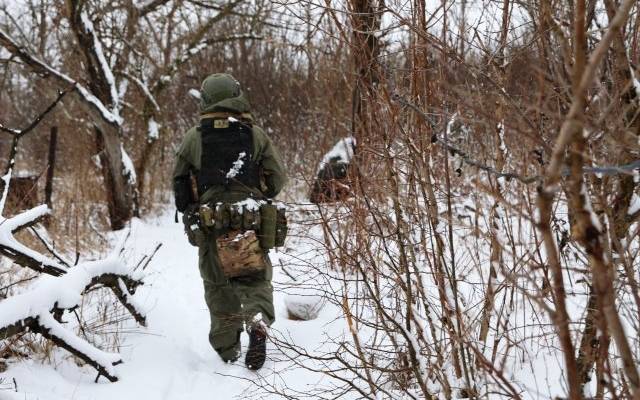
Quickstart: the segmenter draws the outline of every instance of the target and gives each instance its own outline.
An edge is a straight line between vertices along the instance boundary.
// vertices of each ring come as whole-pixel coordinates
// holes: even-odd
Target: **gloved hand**
[[[199,208],[198,204],[193,203],[188,205],[183,214],[182,218],[184,226],[185,232],[187,235],[190,244],[197,247],[201,246],[204,242],[205,236],[200,223]]]

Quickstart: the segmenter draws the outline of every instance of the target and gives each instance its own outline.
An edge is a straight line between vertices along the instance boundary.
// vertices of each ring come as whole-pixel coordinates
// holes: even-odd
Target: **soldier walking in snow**
[[[190,242],[199,247],[199,268],[204,284],[206,302],[210,312],[211,324],[209,340],[215,350],[225,362],[233,362],[240,357],[240,337],[244,323],[251,339],[244,363],[251,369],[260,369],[265,361],[267,329],[274,321],[272,266],[267,254],[268,249],[283,242],[286,230],[281,213],[269,200],[279,193],[286,180],[283,164],[269,137],[254,123],[249,104],[238,82],[229,74],[213,74],[205,79],[201,86],[200,123],[188,131],[178,151],[174,175],[174,192],[177,209],[183,213],[183,219]]]

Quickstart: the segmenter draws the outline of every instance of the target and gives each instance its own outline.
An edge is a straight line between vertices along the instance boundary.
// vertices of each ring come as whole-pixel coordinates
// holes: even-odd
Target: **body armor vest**
[[[235,122],[228,122],[224,120],[203,119],[200,126],[202,146],[201,167],[197,173],[198,191],[200,195],[204,194],[208,189],[214,186],[226,186],[235,185],[252,189],[260,189],[259,167],[253,160],[253,136],[251,127],[245,123]],[[218,121],[223,121],[225,124],[214,124]]]

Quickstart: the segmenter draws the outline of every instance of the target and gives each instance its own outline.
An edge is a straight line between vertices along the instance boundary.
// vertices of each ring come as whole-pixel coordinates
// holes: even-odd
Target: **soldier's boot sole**
[[[264,365],[266,358],[266,344],[267,334],[266,327],[262,324],[258,324],[249,331],[250,340],[249,347],[245,359],[245,363],[248,369],[253,370],[258,370]]]

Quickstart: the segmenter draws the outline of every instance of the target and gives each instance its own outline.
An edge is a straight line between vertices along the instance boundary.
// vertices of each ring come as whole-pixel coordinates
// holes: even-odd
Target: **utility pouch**
[[[200,223],[200,218],[199,213],[194,210],[188,210],[183,214],[182,219],[189,243],[194,246],[198,247],[202,245],[206,241],[205,235],[201,228]]]
[[[274,243],[275,247],[280,247],[284,246],[285,241],[288,231],[287,218],[286,213],[286,209],[282,207],[277,208],[276,223],[275,238]]]
[[[221,203],[216,205],[215,212],[215,221],[214,225],[216,232],[224,232],[229,229],[230,225],[231,213],[231,207],[229,204]]]
[[[229,228],[235,231],[242,230],[243,226],[243,217],[242,213],[243,209],[238,207],[237,205],[230,205],[230,209]]]
[[[245,231],[251,230],[258,231],[260,228],[260,213],[259,209],[253,208],[249,208],[244,205],[242,212],[242,229]]]
[[[181,176],[174,178],[173,185],[174,194],[175,200],[175,204],[178,211],[183,213],[187,210],[188,206],[194,202],[191,185],[190,176],[186,175],[187,176]]]
[[[209,205],[205,204],[200,206],[199,211],[200,220],[202,224],[203,225],[208,228],[212,228],[214,226],[215,222],[215,218],[214,211]]]
[[[233,230],[216,238],[216,245],[222,271],[227,278],[233,278],[252,275],[262,272],[266,270],[266,265],[265,256],[255,232],[251,230],[243,232],[239,230]]]
[[[275,245],[275,238],[276,226],[277,210],[276,206],[272,204],[262,204],[260,207],[260,224],[259,239],[261,247],[266,250],[273,248]]]

